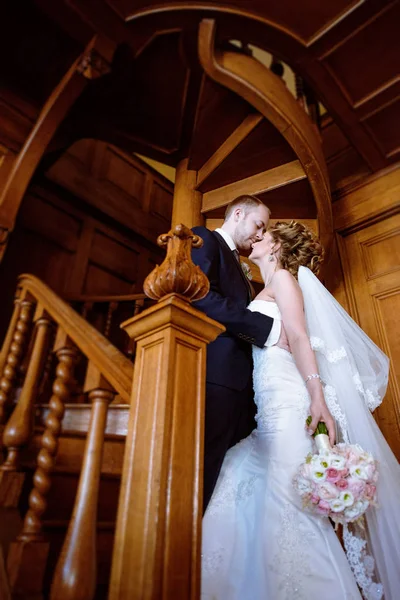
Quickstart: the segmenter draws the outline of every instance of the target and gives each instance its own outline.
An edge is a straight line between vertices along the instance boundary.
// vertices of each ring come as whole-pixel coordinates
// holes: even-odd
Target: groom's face
[[[234,240],[239,251],[250,252],[252,247],[252,244],[262,239],[268,227],[269,213],[268,209],[261,205],[256,208],[250,209],[247,213],[244,211],[242,212],[236,226]]]

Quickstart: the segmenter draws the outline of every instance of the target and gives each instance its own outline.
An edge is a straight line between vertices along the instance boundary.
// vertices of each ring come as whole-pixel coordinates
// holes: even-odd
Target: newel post
[[[203,436],[206,354],[206,345],[225,329],[191,306],[189,301],[203,298],[209,290],[209,282],[201,270],[192,263],[190,253],[192,246],[199,247],[203,241],[184,225],[178,225],[168,233],[159,237],[158,243],[168,247],[165,261],[150,274],[144,284],[145,293],[159,302],[122,325],[137,345],[130,413],[114,547],[109,600],[152,600],[161,599],[186,600],[200,598],[200,556],[202,500]]]

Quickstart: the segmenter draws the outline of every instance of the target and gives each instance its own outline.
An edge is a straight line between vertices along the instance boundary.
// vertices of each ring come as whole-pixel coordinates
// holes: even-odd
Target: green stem
[[[328,435],[328,431],[326,426],[325,423],[320,421],[317,426],[314,433],[313,432],[313,437],[318,436],[316,435],[323,434]],[[306,420],[307,427],[308,426],[310,425],[312,421],[312,417],[310,415]]]

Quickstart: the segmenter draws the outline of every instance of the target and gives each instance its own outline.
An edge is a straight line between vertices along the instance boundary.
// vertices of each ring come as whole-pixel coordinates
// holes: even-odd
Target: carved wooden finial
[[[159,236],[157,242],[161,246],[167,246],[167,254],[163,263],[155,268],[147,277],[144,283],[144,291],[146,295],[155,300],[159,300],[165,296],[172,293],[180,294],[188,301],[200,300],[209,292],[209,282],[206,276],[199,267],[194,265],[191,259],[191,247],[198,248],[202,246],[203,242],[201,238],[193,233],[190,229],[183,224],[179,224],[167,233]]]

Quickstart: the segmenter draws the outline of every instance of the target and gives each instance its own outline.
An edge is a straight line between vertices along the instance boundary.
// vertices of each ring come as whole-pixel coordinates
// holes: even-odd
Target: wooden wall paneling
[[[84,286],[82,292],[87,295],[106,294],[111,292],[114,294],[128,294],[137,291],[138,259],[141,250],[133,244],[124,243],[119,235],[106,233],[102,227],[96,227],[93,232],[93,235]]]
[[[88,269],[88,264],[94,235],[95,223],[92,219],[88,218],[83,224],[80,237],[79,237],[73,269],[65,290],[68,295],[84,293],[83,292]]]
[[[171,186],[160,180],[153,178],[152,184],[150,191],[149,213],[158,223],[158,228],[163,226],[167,228],[171,226],[171,222],[173,205],[173,194],[171,190]]]
[[[152,192],[154,178],[149,171],[147,171],[142,200],[142,208],[145,213],[149,213],[151,204]],[[170,210],[172,211],[172,206]]]
[[[13,244],[13,248],[7,256],[7,263],[14,263],[14,276],[25,270],[31,272],[47,282],[51,282],[53,289],[61,294],[66,291],[74,264],[74,256],[77,251],[79,238],[81,234],[83,223],[83,217],[75,213],[54,199],[35,192],[26,196],[15,233],[18,238],[18,243]],[[21,248],[25,248],[25,252],[21,252]]]
[[[135,60],[134,67],[134,84],[129,88],[124,90],[122,96],[118,100],[118,124],[123,122],[122,128],[137,138],[148,141],[149,145],[163,150],[168,154],[175,152],[179,147],[182,123],[184,116],[190,71],[182,53],[181,42],[181,32],[176,27],[166,32],[157,32]]]
[[[383,403],[376,411],[377,420],[385,436],[396,456],[400,458],[400,318],[400,215],[394,215],[343,238],[342,251],[345,255],[343,263],[348,266],[347,280],[351,287],[356,312],[353,316],[370,337],[379,345],[390,358],[391,364],[388,392]]]
[[[138,158],[126,154],[114,147],[102,142],[95,141],[92,154],[88,153],[86,162],[79,161],[69,152],[65,153],[49,170],[46,175],[51,180],[60,185],[116,221],[154,243],[158,235],[169,229],[172,210],[173,185]],[[82,140],[73,146],[82,145]]]
[[[400,205],[400,163],[367,178],[357,184],[344,189],[336,196],[337,200],[333,204],[333,212],[334,226],[335,230],[342,233],[352,229],[361,227],[368,223],[381,219],[399,209]]]
[[[113,191],[117,191],[119,195],[122,193],[126,194],[138,207],[142,207],[142,199],[145,187],[146,173],[146,168],[140,166],[138,162],[130,159],[126,154],[111,146],[107,145],[105,149],[99,180],[105,187],[111,191],[110,197]]]
[[[392,2],[371,20],[355,30],[339,44],[333,47],[329,54],[324,56],[324,61],[334,75],[344,93],[349,99],[351,104],[357,107],[368,98],[370,94],[393,84],[393,72],[398,72],[398,65],[397,24],[400,18],[400,6],[398,2]],[[368,77],[364,76],[366,68],[368,69]],[[362,47],[362,52],[358,51]]]
[[[386,157],[394,160],[399,158],[400,150],[400,146],[399,142],[400,136],[400,96],[396,100],[367,116],[364,121],[365,124],[378,143]]]
[[[327,164],[332,189],[336,191],[353,183],[361,180],[370,173],[370,169],[366,165],[354,147],[349,145],[349,146],[328,159]]]

